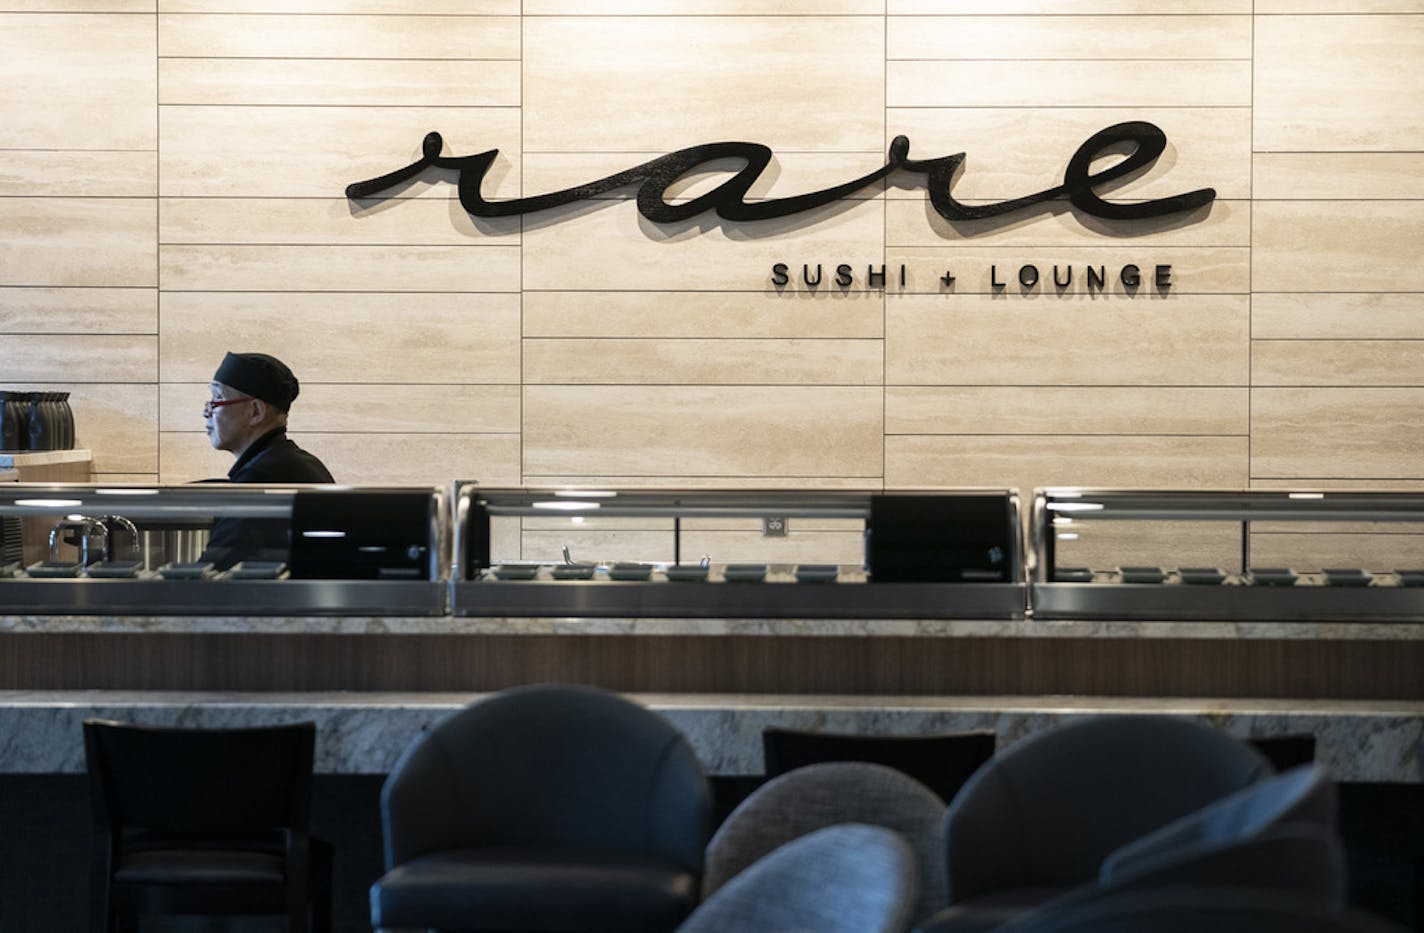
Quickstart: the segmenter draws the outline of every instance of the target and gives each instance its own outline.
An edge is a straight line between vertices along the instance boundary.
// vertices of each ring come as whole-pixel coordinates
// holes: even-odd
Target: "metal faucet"
[[[102,520],[80,515],[72,515],[57,523],[51,531],[49,537],[49,558],[51,562],[58,562],[58,548],[61,532],[68,530],[80,532],[78,537],[64,539],[65,543],[73,544],[79,548],[82,565],[86,566],[90,563],[89,550],[89,540],[91,536],[100,538],[103,542],[102,549],[107,554],[109,530]]]
[[[129,536],[131,555],[133,559],[140,559],[141,551],[139,531],[134,523],[125,517],[118,515],[106,515],[99,520],[105,527],[107,533],[104,540],[104,560],[117,560],[115,536],[111,526],[116,525],[123,529]]]

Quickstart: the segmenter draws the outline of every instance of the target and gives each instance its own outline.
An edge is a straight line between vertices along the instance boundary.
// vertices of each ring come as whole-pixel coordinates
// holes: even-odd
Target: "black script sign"
[[[1165,198],[1132,203],[1109,202],[1098,195],[1094,188],[1152,165],[1165,149],[1167,136],[1155,124],[1137,121],[1114,124],[1094,134],[1077,149],[1065,168],[1063,184],[1027,196],[997,203],[968,205],[956,201],[951,187],[965,160],[965,152],[926,160],[909,159],[909,138],[897,135],[889,146],[887,163],[881,169],[836,186],[791,197],[746,202],[745,196],[773,157],[770,147],[749,142],[718,142],[684,148],[591,183],[536,196],[489,202],[481,193],[482,182],[500,150],[495,149],[469,156],[444,156],[442,135],[432,131],[423,139],[421,159],[389,174],[348,185],[345,195],[352,200],[368,198],[416,178],[428,168],[457,170],[459,199],[466,212],[478,218],[497,218],[538,212],[588,199],[630,185],[639,184],[636,201],[639,212],[653,223],[676,223],[711,209],[725,221],[742,222],[779,218],[825,206],[897,171],[922,174],[932,207],[948,221],[970,221],[996,217],[1066,197],[1077,210],[1105,220],[1139,220],[1193,210],[1214,201],[1215,189],[1205,188]],[[700,166],[727,158],[741,159],[746,165],[711,191],[681,203],[667,203],[666,192],[671,185]],[[1119,161],[1097,172],[1089,170],[1093,160],[1126,144],[1131,150]]]

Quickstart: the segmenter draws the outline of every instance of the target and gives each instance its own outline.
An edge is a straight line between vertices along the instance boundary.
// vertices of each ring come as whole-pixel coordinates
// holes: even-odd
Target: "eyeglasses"
[[[237,403],[254,400],[250,397],[239,397],[237,398],[210,400],[205,402],[202,410],[204,418],[212,417],[213,411],[221,407]]]

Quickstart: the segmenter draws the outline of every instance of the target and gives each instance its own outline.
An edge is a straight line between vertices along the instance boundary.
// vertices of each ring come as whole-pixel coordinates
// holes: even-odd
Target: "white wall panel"
[[[1424,447],[1424,422],[1412,415],[1424,404],[1424,389],[1416,388],[1255,388],[1252,393],[1251,469],[1254,478],[1367,479],[1386,485],[1395,480],[1424,480],[1419,453]]]
[[[392,14],[469,15],[498,15],[517,16],[520,11],[520,0],[157,0],[159,13],[300,13],[388,15]]]
[[[979,296],[907,296],[887,300],[886,383],[898,385],[1247,385],[1249,370],[1245,349],[1250,316],[1245,296],[1209,295],[1154,302],[1095,302],[1086,298],[989,303]]]
[[[0,149],[153,149],[156,132],[154,57],[156,39],[153,16],[97,13],[88,14],[0,13]]]
[[[1136,15],[1049,17],[1038,15],[891,16],[888,21],[887,60],[944,60],[961,59],[1042,60],[1123,59],[1127,60],[1222,59],[1250,59],[1251,50],[1251,19],[1245,16]]]
[[[1249,431],[1249,399],[1246,387],[1068,386],[886,386],[886,434],[987,435],[998,434],[1052,435],[1062,430],[1065,423],[1071,423],[1076,433],[1084,435],[1247,435]]]
[[[156,209],[152,199],[0,197],[0,285],[43,286],[153,286],[156,282],[157,248],[154,224]]]
[[[1424,148],[1424,22],[1420,15],[1303,16],[1260,16],[1255,19],[1254,146],[1257,151],[1417,151]]]
[[[1252,336],[1258,339],[1320,339],[1327,338],[1424,340],[1424,296],[1416,294],[1368,293],[1359,294],[1313,292],[1309,293],[1259,293],[1252,296]]]
[[[1424,242],[1424,201],[1256,201],[1254,207],[1252,250],[1253,289],[1266,292],[1424,292],[1424,263],[1419,262],[1420,244]]]
[[[891,61],[886,66],[886,100],[888,107],[1074,107],[1085,100],[1111,107],[1239,107],[1251,104],[1251,64],[1246,61],[1082,61]]]
[[[294,287],[304,291],[517,292],[520,283],[517,247],[227,246],[172,246],[164,247],[160,284],[163,289],[179,291],[276,291]]]
[[[161,104],[222,105],[409,106],[418,101],[422,106],[519,106],[519,65],[510,61],[381,62],[372,79],[372,63],[365,60],[290,61],[283,59],[165,59],[160,61],[159,98]]]
[[[154,13],[157,0],[4,0],[0,5],[0,12],[41,12],[64,13]]]
[[[1255,154],[1253,169],[1254,196],[1264,200],[1361,200],[1424,199],[1424,152],[1378,152],[1360,153],[1338,152],[1281,153],[1266,152]]]
[[[239,19],[229,15],[161,15],[158,20],[160,57],[169,58],[230,59],[239,58],[282,59],[427,59],[437,61],[488,59],[519,59],[519,22],[517,16],[491,17],[306,14],[294,11],[282,16],[246,14]]]
[[[846,151],[878,150],[883,132],[884,26],[882,18],[779,16],[715,17],[672,17],[527,17],[524,26],[524,101],[526,148],[536,151],[623,151],[631,149],[671,149],[720,140],[750,140],[781,150]]]
[[[679,0],[672,12],[684,15],[754,15],[772,10],[781,15],[824,15],[855,14],[870,15],[878,19],[884,11],[884,0],[781,0],[773,5],[761,0]],[[524,0],[523,9],[526,16],[568,15],[666,15],[671,9],[667,0]]]
[[[1415,13],[1424,12],[1424,5],[1418,0],[1255,0],[1254,6],[1256,14],[1283,14],[1288,13],[1335,14]]]
[[[1257,386],[1284,385],[1337,386],[1407,386],[1424,385],[1424,340],[1356,340],[1340,339],[1279,341],[1258,339],[1252,343],[1252,383]]]
[[[157,292],[155,288],[49,287],[0,287],[0,333],[65,334],[157,334]]]
[[[803,292],[778,293],[775,300],[763,300],[763,296],[734,291],[687,292],[683,291],[600,291],[595,295],[579,291],[530,291],[523,293],[523,333],[525,337],[605,337],[702,338],[732,335],[742,338],[793,338],[797,337],[878,338],[884,334],[884,297],[880,292],[840,290],[816,297]]]
[[[748,384],[769,386],[786,385],[881,385],[884,380],[882,343],[878,340],[798,339],[598,339],[526,339],[524,353],[524,379],[526,384]]]
[[[886,439],[886,487],[910,487],[926,485],[967,486],[1010,486],[1025,491],[1040,485],[1118,486],[1144,488],[1243,488],[1247,481],[1247,439],[1243,437],[1180,437],[1174,436],[1102,437],[1059,435],[1027,437],[893,436]]]
[[[686,386],[551,386],[526,388],[524,406],[524,475],[531,480],[559,476],[762,476],[793,475],[807,478],[881,475],[882,390],[856,387],[800,387]]]
[[[0,162],[0,196],[107,197],[152,198],[157,190],[157,153],[151,149],[130,151],[55,150],[51,149],[6,151]],[[72,143],[79,144],[84,140],[76,138]]]
[[[157,340],[152,336],[141,335],[45,334],[10,334],[0,341],[0,369],[7,381],[25,382],[106,383],[153,383],[157,373]]]
[[[1177,0],[1167,10],[1158,0],[886,0],[887,12],[891,14],[945,15],[1000,14],[1032,14],[1048,16],[1113,15],[1141,15],[1168,12],[1180,15],[1201,14],[1252,13],[1252,0]]]
[[[381,384],[426,384],[434,400],[448,384],[519,384],[519,296],[499,294],[422,294],[169,292],[163,298],[160,343],[163,381],[207,383],[225,351],[249,349],[281,355],[303,381],[352,384],[357,399],[365,387]]]

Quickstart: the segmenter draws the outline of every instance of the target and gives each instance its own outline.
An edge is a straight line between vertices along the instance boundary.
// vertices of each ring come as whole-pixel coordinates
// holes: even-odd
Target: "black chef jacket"
[[[279,427],[265,434],[252,443],[234,463],[228,474],[229,481],[239,483],[333,483],[333,478],[321,461],[288,438],[284,427]],[[241,560],[269,560],[286,561],[289,556],[289,523],[281,520],[220,518],[214,522],[207,547],[199,559],[212,562],[220,569],[227,569]]]

